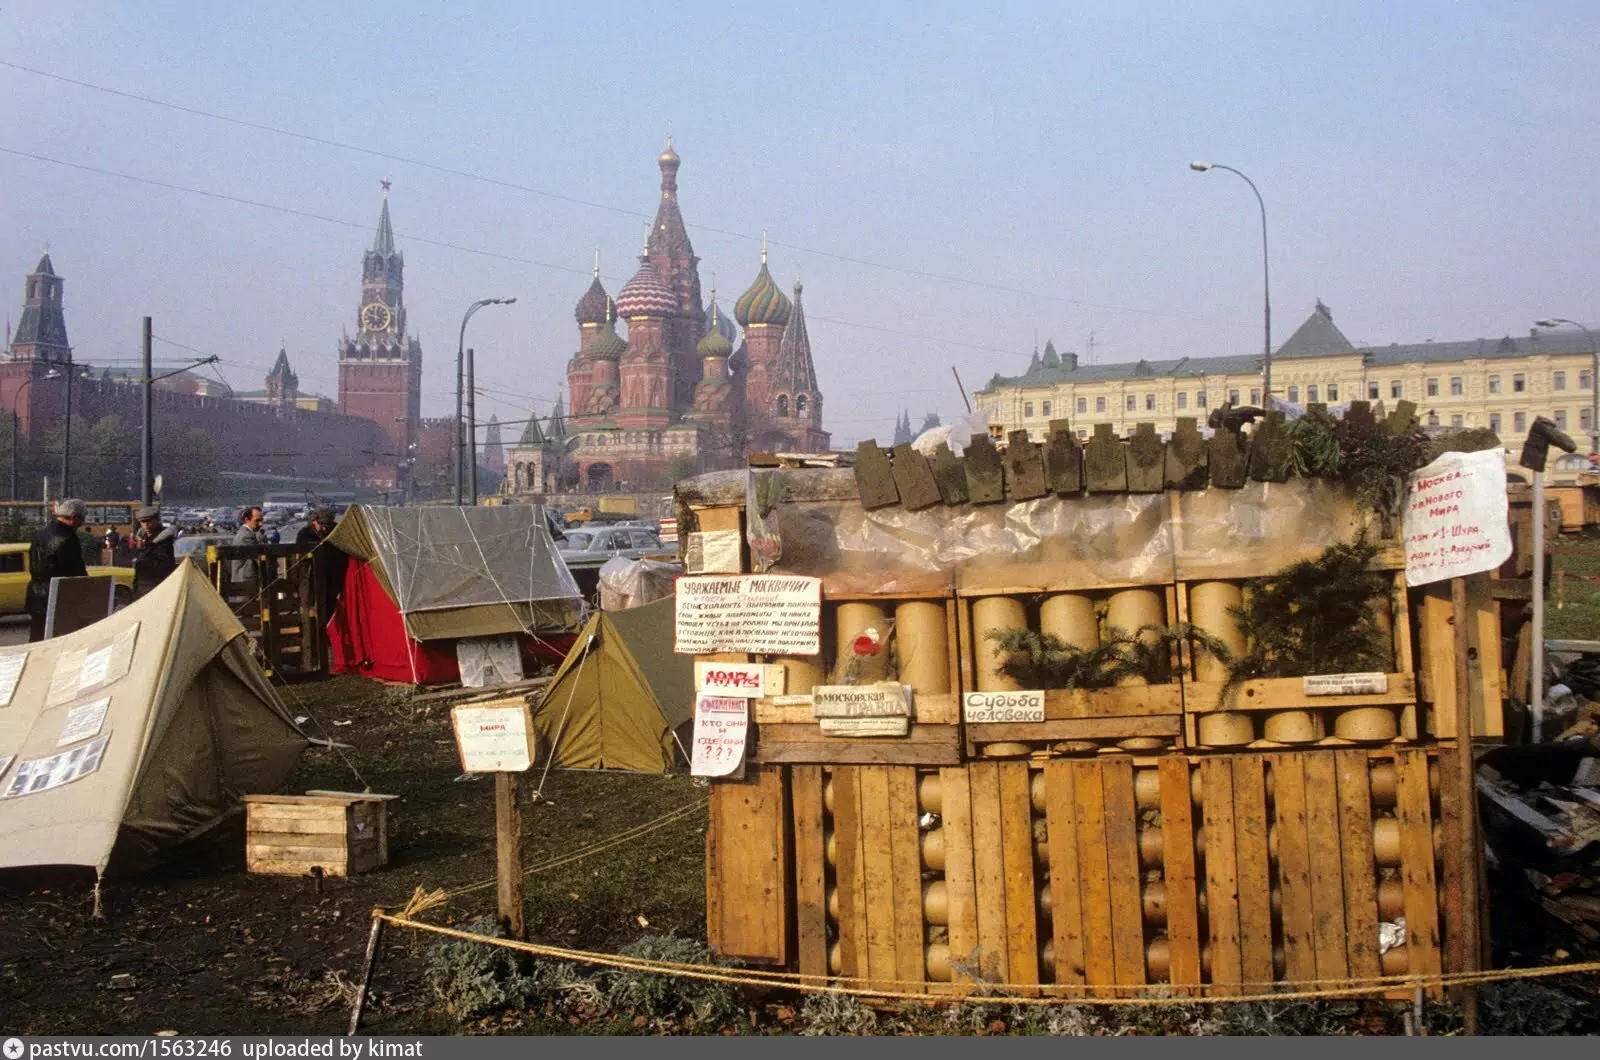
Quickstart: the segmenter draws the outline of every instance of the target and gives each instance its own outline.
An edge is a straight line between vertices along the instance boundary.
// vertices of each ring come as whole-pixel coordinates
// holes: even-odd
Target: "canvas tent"
[[[670,596],[639,607],[615,612],[598,611],[593,615],[561,665],[535,712],[534,723],[544,746],[553,748],[554,760],[558,765],[580,768],[608,768],[657,773],[666,771],[674,763],[675,729],[693,717],[693,658],[673,653],[674,598]]]
[[[22,647],[0,649],[0,866],[77,865],[105,869],[116,846],[119,860],[142,861],[161,848],[201,834],[236,809],[240,794],[274,792],[286,781],[308,743],[254,659],[244,628],[195,565],[183,564],[150,593],[125,609],[72,634]]]
[[[575,630],[581,615],[581,594],[554,546],[539,506],[507,505],[490,507],[351,507],[325,543],[349,555],[341,598],[328,629],[333,669],[415,684],[457,679],[454,639],[515,633],[548,641],[553,634]]]

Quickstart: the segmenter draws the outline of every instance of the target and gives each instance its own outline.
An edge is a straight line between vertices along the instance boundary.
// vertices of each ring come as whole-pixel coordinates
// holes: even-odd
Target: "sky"
[[[890,437],[901,409],[952,418],[964,409],[951,368],[972,393],[996,373],[1018,374],[1045,340],[1101,362],[1258,352],[1262,341],[1261,219],[1249,188],[1229,172],[1192,173],[1192,158],[1244,171],[1265,197],[1276,346],[1323,300],[1357,345],[1524,335],[1537,317],[1600,321],[1595,250],[1600,247],[1599,6],[1591,3],[1097,3],[525,4],[168,3],[163,0],[6,0],[0,7],[0,313],[20,314],[23,277],[46,247],[63,277],[74,358],[98,365],[137,363],[141,316],[153,316],[157,362],[175,367],[197,350],[223,358],[215,370],[235,389],[256,389],[283,345],[305,390],[336,395],[338,339],[357,328],[361,267],[388,178],[410,324],[424,346],[424,416],[452,410],[456,335],[464,309],[479,297],[517,297],[472,318],[481,420],[548,415],[578,337],[572,313],[600,246],[603,280],[614,294],[628,280],[659,196],[656,160],[670,130],[682,161],[679,198],[708,294],[714,281],[726,309],[756,276],[765,229],[775,280],[799,280],[834,446]]]

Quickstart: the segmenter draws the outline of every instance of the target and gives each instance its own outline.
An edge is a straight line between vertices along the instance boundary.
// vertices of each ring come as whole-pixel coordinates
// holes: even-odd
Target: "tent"
[[[161,848],[201,835],[237,808],[240,794],[275,792],[286,782],[307,742],[255,659],[245,629],[196,566],[183,564],[153,591],[121,611],[72,634],[22,647],[0,649],[0,866],[81,865],[104,871],[116,847],[118,860],[144,861]]]
[[[333,670],[416,684],[458,680],[454,641],[463,637],[521,634],[530,651],[543,647],[554,660],[570,640],[555,639],[561,632],[570,636],[581,618],[582,596],[552,541],[539,506],[450,507],[432,506],[391,508],[353,505],[325,542],[349,556],[341,597],[328,628]]]
[[[675,729],[693,717],[693,657],[674,654],[674,597],[617,612],[598,611],[593,615],[561,665],[536,710],[533,720],[545,746],[551,746],[556,764],[579,768],[609,768],[658,773],[666,771],[674,763]]]

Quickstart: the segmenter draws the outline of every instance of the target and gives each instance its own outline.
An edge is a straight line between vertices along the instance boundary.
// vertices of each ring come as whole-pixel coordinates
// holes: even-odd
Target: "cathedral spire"
[[[682,161],[672,146],[672,139],[669,131],[666,149],[657,157],[661,173],[661,198],[656,217],[648,232],[645,253],[652,255],[670,255],[693,256],[693,249],[677,201],[677,173]]]
[[[372,249],[372,253],[387,257],[393,255],[395,251],[395,239],[390,217],[388,201],[388,182],[384,181],[384,198]]]
[[[792,306],[779,347],[777,377],[791,393],[814,392],[818,389],[801,298],[803,285],[796,281],[793,288],[794,294]]]

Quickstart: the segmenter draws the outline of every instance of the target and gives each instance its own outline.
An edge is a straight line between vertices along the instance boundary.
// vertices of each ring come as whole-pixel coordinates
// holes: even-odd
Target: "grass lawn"
[[[1588,531],[1580,534],[1563,534],[1551,543],[1551,574],[1546,611],[1546,637],[1550,639],[1600,639],[1600,532]]]

